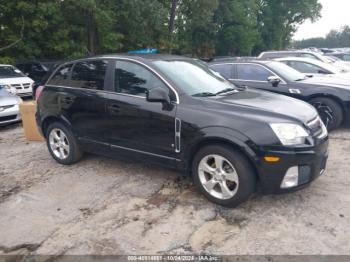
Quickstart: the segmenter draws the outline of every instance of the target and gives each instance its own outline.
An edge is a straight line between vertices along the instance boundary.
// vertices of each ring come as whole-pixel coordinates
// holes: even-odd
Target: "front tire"
[[[66,126],[59,122],[55,122],[50,124],[47,130],[46,136],[47,144],[48,149],[53,158],[59,163],[65,165],[69,165],[77,162],[82,158],[83,153],[76,139],[73,134]]]
[[[315,98],[310,101],[310,104],[314,106],[318,112],[322,120],[326,126],[329,132],[336,129],[342,124],[343,120],[343,111],[340,105],[335,101],[331,99],[322,97],[318,97],[320,98]]]
[[[250,196],[255,192],[256,184],[256,177],[253,168],[245,156],[228,146],[214,145],[210,145],[200,149],[194,158],[192,169],[193,179],[195,184],[200,191],[211,201],[218,204],[229,207],[235,207],[249,199]]]

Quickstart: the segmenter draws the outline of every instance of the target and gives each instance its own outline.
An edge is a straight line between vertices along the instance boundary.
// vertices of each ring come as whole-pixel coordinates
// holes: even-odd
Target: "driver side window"
[[[157,77],[154,74],[144,67],[135,63],[124,61],[117,61],[114,74],[114,90],[119,93],[134,95],[145,97],[147,91],[157,87],[160,87],[168,90],[167,86]]]

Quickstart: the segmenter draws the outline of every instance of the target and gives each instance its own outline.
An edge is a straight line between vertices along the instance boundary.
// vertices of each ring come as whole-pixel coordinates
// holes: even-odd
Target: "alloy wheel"
[[[199,163],[198,169],[198,173],[200,181],[203,187],[209,194],[218,199],[222,199],[223,200],[232,198],[237,192],[239,184],[239,180],[238,175],[233,165],[225,158],[219,155],[213,155],[206,155]]]
[[[66,135],[61,129],[55,128],[53,129],[52,129],[49,135],[49,141],[50,147],[52,151],[56,157],[62,160],[66,159],[69,155],[70,149],[69,143]]]

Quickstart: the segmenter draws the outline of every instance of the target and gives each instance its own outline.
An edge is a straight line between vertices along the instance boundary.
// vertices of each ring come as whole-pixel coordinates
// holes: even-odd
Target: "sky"
[[[309,20],[306,21],[301,25],[299,27],[293,38],[294,40],[298,40],[315,37],[324,37],[330,30],[334,29],[338,29],[344,25],[350,25],[350,0],[319,0],[323,7],[321,13],[321,18],[314,23]]]

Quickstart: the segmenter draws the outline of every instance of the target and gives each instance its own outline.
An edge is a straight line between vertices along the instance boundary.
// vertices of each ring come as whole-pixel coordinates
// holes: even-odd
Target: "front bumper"
[[[318,144],[310,148],[291,149],[285,148],[282,150],[265,150],[261,159],[260,159],[257,167],[260,179],[261,188],[264,193],[281,193],[292,192],[305,187],[322,174],[325,170],[328,157],[328,137]],[[281,188],[281,184],[286,173],[291,167],[298,167],[299,173],[298,182],[297,186],[286,188]],[[272,156],[280,158],[279,162],[266,162],[264,159],[265,156]]]
[[[21,121],[21,117],[18,104],[13,106],[0,112],[0,126],[2,126],[13,123]]]

